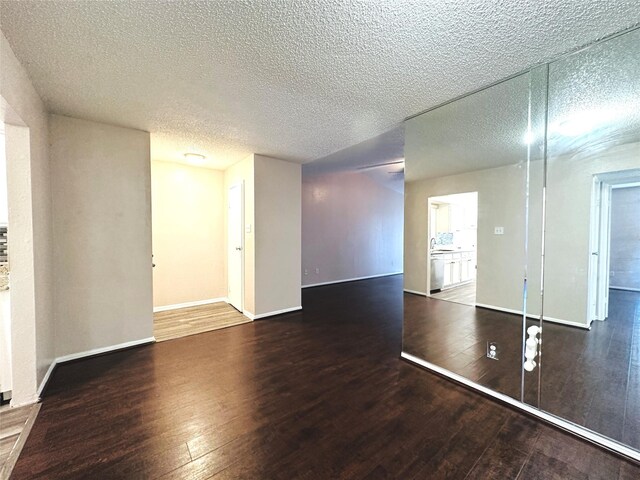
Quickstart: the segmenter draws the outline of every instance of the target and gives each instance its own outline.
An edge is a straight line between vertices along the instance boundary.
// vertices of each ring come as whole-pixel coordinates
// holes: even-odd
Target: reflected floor
[[[544,348],[541,368],[542,388],[540,392],[540,405],[542,409],[629,445],[640,450],[640,293],[611,290],[609,318],[604,322],[594,322],[590,331],[546,322],[544,326]],[[463,376],[475,382],[519,399],[521,376],[520,364],[522,333],[520,316],[405,293],[405,308],[404,351]],[[525,376],[524,400],[533,405],[538,405],[537,370]],[[498,342],[498,361],[486,357],[487,341]]]
[[[466,305],[475,306],[476,300],[476,285],[475,281],[458,286],[446,289],[436,293],[432,293],[430,296],[437,299],[450,301],[452,302],[461,303]]]

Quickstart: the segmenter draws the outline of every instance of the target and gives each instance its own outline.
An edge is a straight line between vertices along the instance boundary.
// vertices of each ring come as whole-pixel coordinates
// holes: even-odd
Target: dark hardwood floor
[[[288,479],[386,478],[409,479],[470,478],[487,479],[639,479],[640,468],[602,450],[399,359],[403,308],[402,278],[397,276],[303,290],[303,311],[63,365],[56,370],[39,415],[14,471],[14,478],[79,478]]]
[[[541,369],[540,387],[538,383],[538,369],[525,374],[525,402],[640,450],[640,292],[611,290],[609,316],[605,322],[593,322],[591,330],[544,322],[542,357],[537,360]],[[403,349],[407,352],[514,398],[520,399],[521,372],[522,316],[405,294],[405,333]],[[487,341],[497,342],[499,346],[498,361],[486,357]],[[541,400],[538,404],[538,388]]]

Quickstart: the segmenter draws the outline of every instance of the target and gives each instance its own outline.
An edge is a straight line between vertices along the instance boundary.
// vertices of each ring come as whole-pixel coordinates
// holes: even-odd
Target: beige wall
[[[14,359],[13,370],[13,404],[29,403],[37,398],[36,392],[55,356],[52,286],[53,282],[52,257],[52,223],[49,154],[48,147],[47,115],[43,103],[33,87],[25,71],[14,55],[4,35],[0,34],[0,93],[2,97],[2,120],[23,127],[9,128],[6,133],[7,149],[12,275],[12,311]]]
[[[523,285],[526,264],[525,247],[525,172],[521,164],[405,183],[405,238],[404,281],[405,289],[426,294],[428,273],[428,197],[478,191],[477,266],[476,303],[484,305],[518,311],[523,311]],[[529,236],[529,251],[534,263],[529,265],[529,285],[533,287],[529,296],[528,313],[539,313],[540,297],[535,292],[536,285],[540,285],[540,233],[539,225],[531,225]],[[531,189],[531,219],[540,218],[540,190]],[[541,184],[541,169],[532,168],[532,186]],[[504,227],[504,235],[494,235],[495,226]]]
[[[225,172],[225,200],[230,186],[243,182],[244,188],[244,312],[251,316],[260,316],[283,310],[293,309],[301,307],[300,276],[301,242],[301,165],[259,155],[251,155],[245,159],[231,166]],[[225,243],[227,238],[225,231]]]
[[[226,270],[227,262],[227,232],[226,227],[228,223],[226,215],[228,203],[228,191],[231,186],[242,183],[244,194],[244,222],[245,226],[244,241],[244,287],[243,310],[254,316],[256,311],[255,290],[255,227],[254,158],[253,154],[231,166],[224,172],[225,198],[225,232],[224,236],[225,246],[225,280],[227,276]]]
[[[403,193],[385,187],[364,174],[355,172],[340,172],[328,174],[303,174],[302,193],[302,283],[306,285],[400,272],[402,267],[403,207],[404,201]]]
[[[150,182],[149,133],[51,114],[49,123],[54,222],[54,263],[57,280],[54,293],[55,305],[57,355],[61,356],[152,338],[151,209]]]
[[[587,300],[590,256],[589,244],[591,203],[593,176],[599,173],[613,172],[640,168],[640,143],[632,143],[599,152],[586,149],[580,154],[551,158],[548,163],[545,241],[546,248],[545,265],[545,316],[573,321],[577,323],[588,324],[587,314],[588,310]]]
[[[255,155],[255,290],[255,314],[259,315],[301,307],[301,165],[259,155]]]
[[[226,253],[225,246],[225,202],[224,173],[221,171],[166,162],[151,161],[152,199],[153,250],[155,267],[153,273],[153,291],[154,307],[166,306],[226,297],[227,282],[225,272]]]

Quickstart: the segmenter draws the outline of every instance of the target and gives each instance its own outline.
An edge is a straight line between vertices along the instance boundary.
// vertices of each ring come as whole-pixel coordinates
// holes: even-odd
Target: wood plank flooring
[[[154,479],[426,479],[623,479],[640,478],[639,467],[399,359],[401,348],[403,296],[401,276],[395,276],[303,290],[303,311],[58,366],[43,400],[41,412],[14,471],[14,479]]]
[[[0,479],[4,480],[9,477],[34,422],[40,407],[39,403],[21,407],[13,408],[8,405],[0,406]]]
[[[219,302],[211,304],[184,308],[154,313],[154,336],[159,342],[219,329],[252,321],[227,303]]]
[[[448,288],[436,293],[432,293],[429,295],[433,298],[474,306],[476,302],[476,282],[474,281],[456,287]]]
[[[538,386],[538,369],[525,374],[525,402],[631,446],[640,451],[640,293],[612,290],[610,294],[609,318],[603,322],[593,322],[591,331],[548,322],[544,322],[542,358],[538,358],[541,380]],[[407,352],[514,398],[520,399],[522,316],[405,294],[405,333],[403,349]],[[486,357],[487,341],[497,342],[499,346],[498,362]]]

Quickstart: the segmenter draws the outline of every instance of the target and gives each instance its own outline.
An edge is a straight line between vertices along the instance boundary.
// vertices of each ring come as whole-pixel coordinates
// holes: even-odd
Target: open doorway
[[[439,299],[474,306],[476,299],[478,192],[468,192],[428,198],[428,215],[429,235],[427,288],[428,296]]]
[[[637,209],[640,204],[640,168],[616,172],[594,175],[592,194],[591,211],[589,280],[588,291],[588,310],[589,320],[602,320],[608,319],[611,290],[633,292],[640,295],[640,258],[637,254],[640,250],[640,216]]]
[[[233,290],[227,288],[227,271],[242,275],[242,268],[227,267],[228,249],[231,245],[226,232],[231,229],[231,220],[237,220],[234,232],[242,235],[242,219],[231,213],[231,207],[242,212],[242,204],[235,208],[236,202],[242,200],[242,187],[230,190],[238,193],[231,199],[224,171],[185,161],[151,160],[153,265],[154,338],[159,342],[219,329],[251,321],[248,317],[242,314],[242,294],[236,296],[235,283]],[[243,251],[234,248],[243,246],[241,241],[232,245],[241,263]]]

